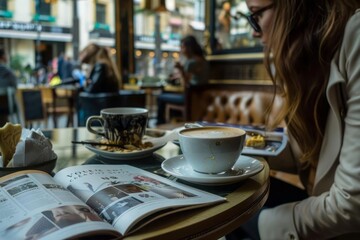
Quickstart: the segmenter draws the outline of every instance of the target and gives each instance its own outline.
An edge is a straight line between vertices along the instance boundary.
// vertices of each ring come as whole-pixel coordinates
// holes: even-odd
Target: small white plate
[[[188,163],[183,155],[179,155],[168,159],[163,162],[161,166],[164,171],[180,179],[190,182],[203,185],[222,185],[234,183],[248,178],[260,172],[265,166],[258,160],[249,156],[241,155],[237,161],[232,169],[223,173],[217,174],[205,174],[194,171]]]
[[[150,156],[157,150],[161,148],[166,145],[166,142],[153,142],[154,146],[150,148],[145,149],[131,152],[112,152],[104,150],[102,150],[90,144],[85,144],[84,146],[91,151],[101,156],[109,159],[120,160],[128,160],[139,159],[144,158]]]

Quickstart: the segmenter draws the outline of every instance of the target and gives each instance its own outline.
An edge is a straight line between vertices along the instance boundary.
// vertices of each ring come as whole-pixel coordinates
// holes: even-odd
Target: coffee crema
[[[245,131],[241,129],[228,128],[224,127],[202,127],[204,128],[188,129],[184,130],[179,133],[185,136],[197,138],[229,138],[239,136],[245,134]]]

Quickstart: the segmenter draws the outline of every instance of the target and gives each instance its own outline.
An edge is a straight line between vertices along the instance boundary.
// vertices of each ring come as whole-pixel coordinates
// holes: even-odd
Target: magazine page
[[[158,212],[162,215],[181,210],[181,207],[198,207],[225,201],[222,197],[199,190],[170,180],[156,175],[152,173],[127,165],[105,165],[86,165],[70,167],[62,170],[56,174],[55,179],[72,192],[93,209],[103,218],[113,225],[121,234],[125,235],[129,233],[134,225],[145,218],[151,221],[158,218],[154,213]],[[166,209],[170,211],[163,211]]]
[[[0,207],[1,211],[0,220],[0,233],[1,239],[25,239],[29,240],[34,239],[62,239],[93,232],[115,234],[115,229],[101,218],[78,198],[62,186],[55,182],[51,176],[44,172],[35,171],[24,171],[6,176],[0,179]]]

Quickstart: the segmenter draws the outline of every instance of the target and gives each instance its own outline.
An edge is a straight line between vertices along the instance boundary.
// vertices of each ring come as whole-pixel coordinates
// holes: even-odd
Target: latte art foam
[[[191,129],[184,131],[181,132],[182,135],[191,137],[200,138],[226,138],[238,136],[243,134],[241,130],[237,131],[233,129],[229,129],[223,128],[219,129],[219,128],[214,129],[210,128],[205,128],[207,129]]]

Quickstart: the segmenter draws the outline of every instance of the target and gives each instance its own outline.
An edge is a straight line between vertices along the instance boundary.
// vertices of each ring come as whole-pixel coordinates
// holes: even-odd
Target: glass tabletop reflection
[[[120,160],[106,158],[94,153],[81,144],[75,144],[71,142],[74,141],[95,140],[97,136],[87,131],[86,127],[81,127],[77,128],[56,128],[49,130],[43,130],[43,134],[52,142],[54,151],[58,157],[57,163],[54,172],[57,172],[62,169],[71,166],[85,164],[127,164],[143,168],[143,169],[160,167],[161,162],[166,159],[175,156],[179,154],[180,148],[176,145],[170,142],[160,149],[154,152],[153,156],[148,156],[143,159],[132,159],[128,160],[124,159]],[[164,134],[166,130],[156,130],[157,136],[161,136],[162,131]],[[150,134],[153,134],[153,131],[149,131]],[[156,137],[154,134],[152,137]]]

